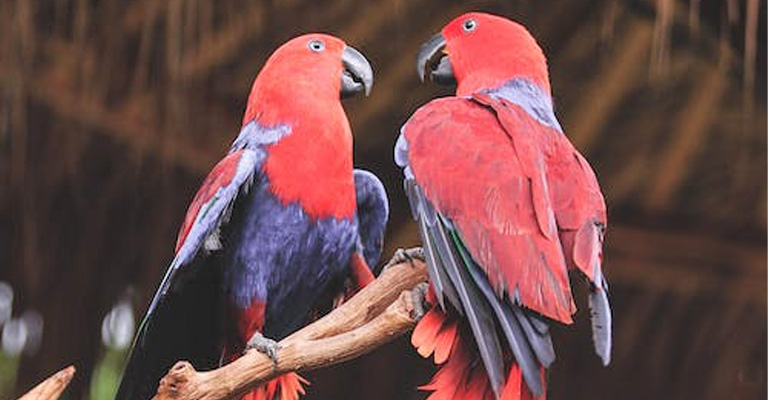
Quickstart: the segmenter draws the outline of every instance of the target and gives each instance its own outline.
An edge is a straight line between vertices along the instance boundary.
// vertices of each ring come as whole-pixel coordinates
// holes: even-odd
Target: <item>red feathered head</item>
[[[495,88],[514,78],[526,78],[542,88],[546,93],[550,93],[550,86],[546,61],[543,51],[533,37],[523,25],[502,17],[485,13],[473,12],[459,16],[445,26],[442,31],[423,45],[418,57],[418,69],[422,79],[429,73],[437,82],[445,82],[454,79],[457,83],[457,96],[468,95],[479,90]]]

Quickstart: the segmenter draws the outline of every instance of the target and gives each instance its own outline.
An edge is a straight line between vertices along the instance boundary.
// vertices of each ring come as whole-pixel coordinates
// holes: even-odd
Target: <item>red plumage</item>
[[[527,170],[533,188],[544,187],[548,193],[547,197],[539,197],[540,202],[533,201],[540,222],[540,215],[547,211],[548,220],[554,217],[565,258],[570,268],[579,268],[592,282],[594,278],[594,266],[599,265],[602,257],[602,229],[607,223],[606,205],[595,174],[585,159],[562,133],[539,123],[517,105],[503,99],[496,99],[484,93],[477,93],[473,97],[476,101],[492,109],[501,126],[515,148],[523,147],[525,151],[517,151],[518,156],[528,158],[522,165],[537,166]],[[550,235],[546,234],[552,240],[556,239]],[[543,233],[545,227],[540,223]]]
[[[300,396],[305,394],[306,392],[303,386],[310,384],[307,380],[296,373],[289,373],[273,379],[261,386],[241,397],[240,400],[298,400]]]
[[[601,269],[603,233],[607,223],[605,203],[593,170],[562,132],[553,112],[545,54],[525,27],[501,17],[479,13],[468,13],[453,20],[421,49],[419,58],[436,78],[454,77],[457,83],[456,96],[434,100],[418,109],[404,126],[396,152],[397,163],[406,168],[407,191],[424,239],[433,283],[427,302],[435,305],[415,327],[411,341],[421,356],[433,357],[440,370],[423,389],[433,391],[428,399],[522,399],[546,398],[545,369],[555,358],[545,318],[570,325],[575,308],[567,270],[578,269],[591,281],[595,349],[606,364],[610,357],[610,312]],[[445,309],[439,307],[434,290],[447,299]]]
[[[179,251],[195,221],[202,206],[208,202],[217,192],[220,188],[229,185],[237,170],[243,151],[238,151],[228,155],[216,164],[206,178],[196,194],[188,209],[178,234],[175,252]]]
[[[331,217],[352,219],[355,209],[355,193],[352,172],[352,157],[338,157],[339,154],[352,154],[352,134],[344,109],[339,101],[340,79],[318,79],[317,74],[320,70],[324,76],[340,76],[342,71],[341,55],[345,47],[344,42],[333,36],[321,34],[311,34],[288,42],[270,57],[252,86],[243,120],[243,126],[256,118],[264,126],[288,125],[292,131],[277,143],[268,147],[269,157],[266,162],[265,171],[271,183],[271,191],[286,204],[297,201],[312,218]],[[306,56],[306,40],[313,38],[321,39],[327,45],[323,53],[311,58]],[[305,177],[312,177],[313,184],[308,186]],[[291,90],[286,90],[286,79],[290,79]]]
[[[411,337],[412,344],[423,357],[427,358],[434,355],[434,362],[441,367],[430,383],[419,388],[433,392],[427,400],[451,400],[456,399],[497,400],[491,385],[476,351],[472,349],[473,342],[466,330],[466,326],[460,329],[461,322],[435,307],[429,310],[416,326]],[[509,374],[499,400],[535,400],[523,381],[521,370],[508,355],[507,359]],[[541,372],[543,381],[545,372],[542,367]],[[546,398],[545,394],[539,398]]]
[[[230,154],[216,164],[203,182],[189,207],[179,230],[179,234],[176,240],[176,252],[178,252],[185,240],[196,219],[201,207],[211,199],[221,187],[229,185],[237,170],[237,166],[243,153],[241,150]]]
[[[446,53],[450,55],[451,63],[458,84],[455,96],[463,97],[486,89],[499,87],[511,78],[518,76],[527,78],[547,93],[551,91],[545,55],[534,38],[525,27],[498,16],[481,13],[468,13],[454,19],[441,31],[446,40]],[[471,33],[471,37],[463,30],[462,23],[469,19],[475,20],[479,26]]]
[[[369,283],[373,278],[369,265],[378,262],[389,210],[386,193],[379,179],[369,171],[353,170],[351,130],[340,99],[361,92],[368,94],[373,83],[373,70],[364,55],[340,39],[326,34],[306,34],[287,41],[272,54],[253,83],[240,131],[225,158],[214,167],[192,201],[179,232],[175,254],[141,324],[116,396],[122,400],[149,399],[169,365],[179,359],[186,359],[200,369],[210,369],[239,357],[250,346],[275,358],[277,343],[331,307],[333,301]],[[307,381],[295,374],[287,374],[256,387],[242,398],[257,400],[297,399]]]
[[[342,40],[326,34],[309,34],[290,40],[272,54],[253,83],[243,118],[243,128],[255,119],[262,126],[274,128],[283,125],[290,131],[275,143],[265,146],[268,154],[262,168],[270,184],[270,192],[285,205],[297,202],[308,216],[315,220],[328,217],[352,220],[356,207],[352,157],[352,135],[348,120],[339,99],[341,79],[318,79],[317,75],[340,77],[342,73],[342,53],[346,46]],[[176,250],[180,249],[199,214],[220,189],[228,185],[236,173],[243,150],[230,154],[217,164],[207,177],[190,205],[178,236]],[[242,309],[232,307],[229,317],[236,325],[228,337],[222,357],[228,362],[238,358],[254,333],[264,331],[266,302],[254,300],[250,308]],[[290,373],[274,379],[243,396],[244,400],[273,400],[277,394],[280,400],[295,400],[305,392],[302,385],[309,382],[297,374]],[[350,266],[357,279],[355,290],[374,279],[366,263],[358,254]],[[311,54],[306,44],[313,39],[322,41],[325,47],[323,53]],[[307,185],[308,176],[312,181],[312,185]]]
[[[415,176],[425,193],[439,211],[454,222],[467,246],[484,270],[494,288],[500,293],[505,289],[512,293],[517,288],[524,305],[550,318],[570,324],[575,307],[570,291],[565,260],[557,235],[553,209],[543,172],[543,158],[537,159],[538,166],[525,167],[526,157],[540,156],[538,151],[531,152],[532,137],[552,143],[558,132],[547,132],[522,111],[511,108],[508,118],[514,118],[521,128],[505,132],[494,113],[474,101],[458,98],[446,98],[433,101],[416,112],[406,125],[405,136],[409,144],[409,160]],[[551,143],[550,149],[557,151],[557,144]],[[433,134],[437,128],[441,134]]]
[[[234,331],[230,332],[225,347],[225,352],[221,355],[228,364],[241,356],[244,350],[244,345],[255,333],[263,330],[264,319],[266,304],[260,301],[254,300],[250,308],[240,309],[232,306],[229,311],[232,320],[236,322]],[[293,400],[298,400],[301,395],[305,394],[304,385],[308,385],[309,381],[296,373],[287,373],[271,380],[242,396],[240,400]]]

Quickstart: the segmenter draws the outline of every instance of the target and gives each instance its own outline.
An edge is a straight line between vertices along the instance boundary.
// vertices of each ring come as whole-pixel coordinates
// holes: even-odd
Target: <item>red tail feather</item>
[[[247,341],[254,333],[262,331],[266,307],[266,303],[254,300],[250,307],[245,309],[233,307],[231,311],[233,319],[237,322],[236,328],[229,336],[222,355],[222,361],[231,362],[240,357]],[[242,396],[240,400],[298,400],[300,395],[306,394],[303,385],[310,384],[307,380],[296,373],[287,373],[271,380]]]
[[[433,391],[427,400],[545,400],[546,392],[539,398],[534,397],[524,382],[520,368],[513,360],[509,360],[509,374],[501,396],[497,399],[470,335],[461,332],[459,321],[447,315],[434,306],[419,322],[413,332],[411,339],[419,354],[426,358],[434,355],[434,362],[441,367],[429,383],[418,388],[422,390]],[[542,381],[544,381],[544,371],[542,367]]]
[[[307,380],[296,373],[289,373],[278,377],[242,396],[240,400],[298,400],[301,395],[305,394],[305,390],[303,386],[310,384]]]

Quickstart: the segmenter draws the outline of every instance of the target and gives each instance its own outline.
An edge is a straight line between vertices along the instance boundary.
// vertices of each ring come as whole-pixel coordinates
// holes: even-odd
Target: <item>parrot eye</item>
[[[467,19],[463,24],[463,30],[466,32],[470,32],[475,30],[477,26],[477,22],[473,19]]]
[[[308,48],[312,51],[317,53],[321,52],[325,50],[325,45],[321,40],[315,39],[308,42]]]

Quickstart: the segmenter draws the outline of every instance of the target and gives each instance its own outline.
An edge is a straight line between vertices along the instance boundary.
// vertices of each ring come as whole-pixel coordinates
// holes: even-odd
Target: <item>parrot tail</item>
[[[298,400],[300,396],[305,394],[304,385],[309,385],[309,381],[297,374],[292,372],[273,379],[241,397],[240,400]]]
[[[304,386],[310,384],[310,382],[295,372],[290,372],[275,378],[259,386],[240,397],[240,400],[297,400],[306,393]],[[225,348],[222,355],[222,359],[231,362],[240,357],[243,351],[241,346],[232,345]]]
[[[540,397],[535,397],[524,382],[521,369],[511,356],[506,357],[508,367],[507,379],[500,396],[496,397],[478,352],[473,346],[474,341],[457,319],[449,317],[437,307],[433,307],[419,322],[415,328],[411,337],[412,343],[422,357],[427,358],[434,355],[434,362],[441,367],[429,383],[418,388],[432,393],[427,400],[475,399],[484,400],[546,400],[546,388]],[[545,380],[545,369],[540,366],[541,380]]]

